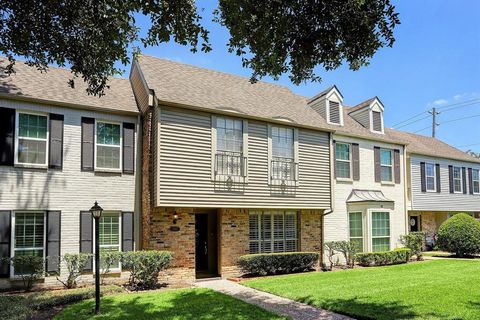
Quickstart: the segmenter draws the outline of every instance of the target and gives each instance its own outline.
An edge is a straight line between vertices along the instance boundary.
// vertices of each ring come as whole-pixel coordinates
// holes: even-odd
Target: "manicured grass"
[[[50,310],[54,307],[91,298],[94,297],[94,287],[87,287],[85,288],[81,288],[66,290],[55,290],[24,293],[18,293],[12,294],[8,293],[0,294],[0,319],[19,320],[29,319],[36,311]],[[102,294],[105,295],[125,292],[124,288],[117,286],[102,286]]]
[[[429,252],[425,252],[422,254],[426,257],[454,257],[454,254],[448,252],[440,251],[427,251]]]
[[[101,315],[92,318],[92,311],[94,307],[94,300],[87,300],[66,308],[54,318],[58,320],[64,319],[73,319],[77,320],[88,319],[171,319],[177,320],[200,319],[216,319],[237,320],[250,319],[254,320],[271,319],[285,319],[260,308],[246,303],[226,295],[207,289],[183,289],[179,290],[171,290],[118,295],[106,297],[101,300]]]
[[[366,268],[335,272],[300,274],[272,277],[247,281],[242,284],[261,290],[354,317],[360,319],[480,319],[480,261],[469,261],[441,259],[386,267]]]

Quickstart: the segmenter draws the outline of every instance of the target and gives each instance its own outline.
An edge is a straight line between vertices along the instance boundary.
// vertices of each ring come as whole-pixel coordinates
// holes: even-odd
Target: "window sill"
[[[336,178],[337,183],[338,182],[353,183],[353,179],[349,178]]]
[[[15,162],[14,167],[22,168],[33,169],[48,170],[48,165],[46,164],[34,164],[20,163],[16,163]]]
[[[394,186],[395,184],[395,182],[389,181],[381,181],[381,185],[390,186]]]
[[[94,172],[103,173],[122,174],[122,170],[120,169],[116,169],[100,168],[96,168],[95,167]]]

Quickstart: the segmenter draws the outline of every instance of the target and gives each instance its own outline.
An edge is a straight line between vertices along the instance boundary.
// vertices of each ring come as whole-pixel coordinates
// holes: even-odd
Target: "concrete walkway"
[[[211,280],[207,281],[200,281],[195,283],[196,287],[207,288],[221,292],[239,299],[251,304],[259,306],[267,310],[277,314],[289,317],[294,320],[352,320],[353,318],[320,309],[288,299],[246,287],[234,282],[226,280]]]

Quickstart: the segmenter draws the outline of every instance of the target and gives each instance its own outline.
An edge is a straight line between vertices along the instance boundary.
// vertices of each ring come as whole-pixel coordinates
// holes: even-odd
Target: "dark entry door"
[[[410,228],[410,232],[416,232],[420,231],[420,227],[419,225],[420,221],[419,220],[419,216],[410,216],[409,221]]]
[[[196,236],[195,240],[196,244],[196,278],[202,278],[214,277],[218,276],[218,250],[217,227],[217,217],[216,212],[210,212],[208,213],[198,213],[195,215],[196,227]]]
[[[195,249],[196,255],[195,254],[196,261],[196,272],[208,272],[208,214],[196,214],[195,218],[196,240],[195,238],[196,244],[196,251]]]

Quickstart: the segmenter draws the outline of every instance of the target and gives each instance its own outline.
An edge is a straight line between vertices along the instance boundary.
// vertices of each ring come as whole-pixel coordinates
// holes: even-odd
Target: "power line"
[[[473,146],[480,145],[480,143],[472,143],[474,144],[470,144],[464,145],[456,146],[457,148],[461,148]]]
[[[445,111],[449,110],[466,106],[479,103],[480,102],[480,98],[475,98],[477,99],[473,99],[456,103],[452,104],[448,104],[443,106],[437,107],[437,109],[442,109],[446,108],[448,109],[443,110],[441,111]],[[450,107],[448,108],[446,107]]]
[[[432,127],[432,125],[430,125],[426,127],[416,131],[413,133],[417,133],[423,131]]]
[[[397,123],[391,127],[395,127],[394,128],[404,123],[414,119],[415,118],[426,113],[428,111],[424,111],[411,117],[398,123]]]
[[[399,126],[394,129],[396,129],[403,128],[404,127],[420,121],[430,117],[430,114],[426,115],[426,116],[421,118],[407,123]]]
[[[468,117],[463,117],[446,121],[442,123],[439,124],[445,124],[458,121],[472,118],[476,117],[480,117],[480,114],[475,114],[477,115],[466,116]]]

